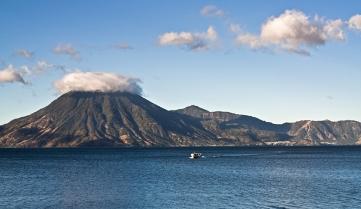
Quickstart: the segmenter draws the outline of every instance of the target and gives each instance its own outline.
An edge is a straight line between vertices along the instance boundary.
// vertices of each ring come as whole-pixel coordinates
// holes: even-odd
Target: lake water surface
[[[0,208],[155,208],[292,208],[361,208],[361,147],[285,147],[257,148],[184,148],[150,149],[42,149],[0,149]],[[203,152],[205,158],[198,160],[189,160],[188,155],[193,151]]]

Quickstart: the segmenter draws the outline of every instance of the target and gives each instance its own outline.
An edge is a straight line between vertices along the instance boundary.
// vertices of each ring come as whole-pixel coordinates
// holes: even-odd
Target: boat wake
[[[256,156],[260,154],[222,154],[218,155],[213,155],[208,157],[214,158],[218,158],[233,157],[231,158],[237,157],[241,157],[252,156]]]

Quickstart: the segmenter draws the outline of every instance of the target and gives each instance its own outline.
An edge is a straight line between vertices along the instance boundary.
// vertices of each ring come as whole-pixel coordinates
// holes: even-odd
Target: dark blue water
[[[8,150],[0,150],[0,208],[148,208],[310,208],[361,208],[361,147],[321,147],[309,148],[300,147],[298,148],[204,148],[190,149],[186,148],[162,149],[100,149]],[[186,157],[194,150],[201,152],[207,157],[199,160],[191,160]]]

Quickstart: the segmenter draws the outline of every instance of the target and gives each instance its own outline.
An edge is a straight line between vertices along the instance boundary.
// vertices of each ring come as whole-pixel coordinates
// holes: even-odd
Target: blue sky
[[[348,22],[351,17],[361,13],[361,1],[286,1],[282,0],[264,1],[150,1],[143,0],[128,1],[50,1],[2,0],[0,4],[0,23],[2,30],[0,37],[0,71],[12,65],[19,73],[24,65],[31,68],[41,61],[52,65],[49,69],[36,73],[22,74],[27,83],[15,82],[0,82],[0,125],[15,118],[29,114],[45,106],[60,95],[52,84],[74,70],[85,72],[105,72],[138,78],[142,80],[143,96],[153,102],[167,109],[175,109],[194,104],[213,111],[220,110],[255,116],[274,123],[291,122],[304,119],[321,120],[342,120],[349,119],[361,121],[361,30],[349,27]],[[313,23],[322,28],[330,21],[342,19],[342,38],[325,37],[312,42],[300,36],[290,44],[272,39],[263,38],[261,26],[273,17],[278,19],[286,10],[302,12]],[[205,46],[199,50],[191,50],[187,44],[169,41],[165,44],[160,44],[160,36],[172,32],[179,36],[179,32],[184,32],[192,35],[197,41]],[[54,47],[69,45],[79,57],[75,58],[68,53],[54,53]],[[249,33],[261,47],[252,47],[247,40],[240,43],[237,38]],[[202,13],[202,9],[211,5],[214,11],[223,11],[219,15]],[[217,32],[217,40],[208,39],[207,30],[210,26]],[[19,56],[19,49],[34,53],[30,57]],[[239,26],[240,31],[232,32],[229,28],[231,24]],[[307,51],[309,56],[294,52],[300,49]],[[121,49],[113,46],[118,44],[125,46]],[[58,66],[62,66],[64,73]],[[318,18],[323,20],[313,21]]]

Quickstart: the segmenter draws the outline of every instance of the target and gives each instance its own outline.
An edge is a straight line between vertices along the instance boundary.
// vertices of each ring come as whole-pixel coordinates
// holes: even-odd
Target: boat
[[[198,153],[195,152],[191,153],[189,158],[192,159],[197,159],[202,157],[202,153]]]

